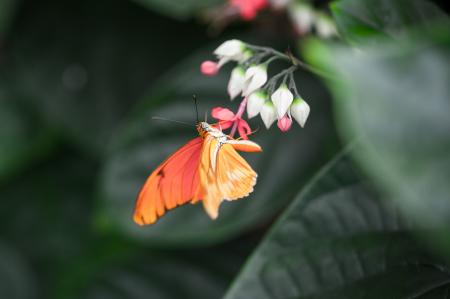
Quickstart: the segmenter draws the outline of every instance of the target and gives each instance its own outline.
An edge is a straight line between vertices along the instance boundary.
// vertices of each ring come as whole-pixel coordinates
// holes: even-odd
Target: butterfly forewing
[[[153,223],[167,211],[194,199],[195,195],[199,196],[202,195],[198,192],[199,182],[198,167],[203,140],[199,136],[189,142],[178,150],[157,168],[148,178],[140,192],[137,199],[133,220],[138,224],[143,225]]]

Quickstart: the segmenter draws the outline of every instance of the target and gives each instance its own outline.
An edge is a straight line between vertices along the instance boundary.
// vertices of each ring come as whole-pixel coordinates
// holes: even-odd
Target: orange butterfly
[[[137,224],[142,225],[155,223],[165,212],[188,202],[195,203],[201,200],[208,215],[213,219],[217,218],[220,204],[224,200],[235,200],[247,196],[251,193],[256,182],[257,174],[243,158],[236,151],[253,152],[263,151],[259,145],[249,140],[239,140],[233,139],[218,129],[205,122],[199,122],[196,127],[200,136],[192,140],[178,150],[154,170],[145,183],[138,196],[133,217]]]

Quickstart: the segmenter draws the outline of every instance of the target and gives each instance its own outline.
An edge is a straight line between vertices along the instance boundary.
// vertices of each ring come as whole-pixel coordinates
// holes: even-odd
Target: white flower
[[[303,3],[295,3],[289,6],[289,13],[290,17],[294,24],[295,29],[302,35],[311,31],[311,28],[315,17],[313,8],[309,4]]]
[[[293,102],[290,108],[290,112],[292,117],[299,123],[302,128],[305,124],[307,119],[310,112],[310,108],[308,104],[301,98],[297,97]]]
[[[337,30],[334,22],[331,17],[327,16],[327,15],[322,13],[318,13],[316,18],[315,27],[319,36],[323,38],[329,38],[337,35]]]
[[[232,70],[227,90],[231,100],[232,100],[238,95],[242,92],[244,86],[245,80],[245,71],[243,67],[237,66]]]
[[[258,64],[260,65],[253,66],[247,69],[247,70],[245,74],[245,84],[242,92],[243,96],[247,96],[264,85],[266,83],[267,79],[267,66],[264,64]]]
[[[263,107],[264,104],[268,98],[266,93],[260,90],[253,92],[248,98],[247,106],[247,110],[248,118],[252,118],[258,115]]]
[[[245,43],[241,41],[236,39],[232,39],[224,42],[214,51],[214,53],[219,59],[219,66],[221,66],[227,62],[230,61],[239,61],[243,60],[246,56],[244,53],[246,49]]]
[[[286,84],[282,84],[271,96],[272,101],[275,105],[278,117],[278,118],[282,118],[287,112],[293,100],[293,95],[289,89],[288,88]]]
[[[268,102],[265,102],[262,108],[260,113],[261,115],[261,117],[267,129],[269,129],[271,125],[275,122],[277,118],[277,114],[275,108],[272,103],[271,101],[266,101]]]

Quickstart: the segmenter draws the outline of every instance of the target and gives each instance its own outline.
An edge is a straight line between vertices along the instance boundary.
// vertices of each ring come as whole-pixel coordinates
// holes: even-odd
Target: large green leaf
[[[344,38],[354,43],[367,42],[370,38],[382,36],[388,36],[394,38],[398,38],[408,34],[408,29],[412,26],[420,26],[427,27],[432,30],[432,25],[438,20],[448,23],[448,16],[434,4],[427,0],[343,0],[332,2],[331,8],[340,33]]]
[[[450,36],[448,28],[436,27],[433,36],[418,34],[418,38],[397,43],[385,42],[376,47],[361,47],[362,52],[356,53],[346,48],[336,47],[329,48],[319,47],[311,47],[310,52],[316,61],[333,68],[336,74],[341,78],[341,82],[330,82],[336,97],[335,106],[338,123],[344,136],[349,139],[359,136],[362,146],[354,154],[358,161],[371,177],[397,200],[404,211],[418,220],[448,229],[450,225],[450,187],[448,183],[450,178],[450,119],[447,114],[450,109],[450,91],[448,83],[450,79]],[[446,242],[448,252],[449,241],[445,234],[440,238],[434,238],[434,241]]]
[[[227,294],[226,299],[251,298],[265,299],[288,298],[340,298],[344,299],[351,298],[426,298],[426,294],[446,291],[450,286],[449,268],[434,259],[408,235],[413,223],[399,216],[398,209],[393,201],[383,201],[369,184],[365,183],[344,152],[322,169],[309,185],[305,187],[292,204],[283,214],[253,254]]]
[[[104,219],[115,225],[119,225],[125,232],[153,244],[171,244],[181,246],[215,242],[235,236],[265,223],[285,205],[290,201],[293,190],[304,183],[315,168],[326,160],[327,155],[336,148],[336,141],[327,108],[328,97],[315,79],[302,72],[298,78],[299,86],[305,98],[309,100],[312,110],[310,119],[305,129],[301,131],[298,127],[283,135],[275,126],[269,132],[262,128],[253,136],[254,141],[259,142],[263,149],[263,153],[245,155],[259,175],[255,190],[250,197],[234,202],[224,203],[221,209],[219,218],[212,222],[205,213],[201,205],[188,205],[178,208],[164,216],[157,224],[146,227],[138,227],[131,218],[136,195],[150,172],[172,152],[197,135],[194,127],[183,127],[172,123],[151,121],[151,116],[161,116],[194,124],[195,117],[192,94],[197,94],[200,104],[201,115],[215,106],[227,106],[226,85],[229,74],[228,70],[223,70],[220,76],[213,78],[202,77],[198,69],[201,61],[210,54],[200,53],[175,69],[166,76],[149,95],[125,128],[116,137],[117,142],[112,149],[104,170],[102,188]],[[263,127],[260,119],[252,122],[252,128]],[[160,103],[159,109],[155,109],[156,102]]]
[[[13,87],[29,97],[32,105],[54,126],[63,130],[67,139],[75,141],[87,151],[97,154],[102,150],[120,121],[135,101],[161,72],[196,47],[198,42],[202,40],[202,32],[193,24],[177,22],[151,13],[127,1],[114,0],[110,1],[94,1],[86,0],[66,2],[55,0],[45,0],[38,3],[27,1],[20,11],[18,20],[12,30],[5,47],[5,64],[1,70],[11,79]]]
[[[210,8],[221,4],[224,2],[221,0],[188,0],[178,1],[156,0],[132,0],[141,4],[146,7],[157,12],[161,13],[174,18],[181,19],[186,19],[194,16],[200,14],[202,9]]]

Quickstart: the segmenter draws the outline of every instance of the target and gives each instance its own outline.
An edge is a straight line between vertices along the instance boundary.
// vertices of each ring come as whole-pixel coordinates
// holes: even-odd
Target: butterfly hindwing
[[[243,151],[256,152],[262,150],[257,144],[250,141],[241,141],[230,139],[223,140],[223,142],[219,142],[218,138],[208,135],[204,141],[200,162],[200,181],[207,183],[202,185],[204,192],[203,203],[205,209],[211,218],[217,218],[219,206],[223,200],[233,200],[248,196],[253,190],[253,188],[256,183],[257,174],[243,158],[239,154],[236,150],[236,148]]]
[[[223,200],[233,200],[248,196],[253,190],[253,188],[256,183],[257,174],[235,149],[231,144],[224,144],[222,147],[221,153],[217,158],[217,182],[223,192]]]

